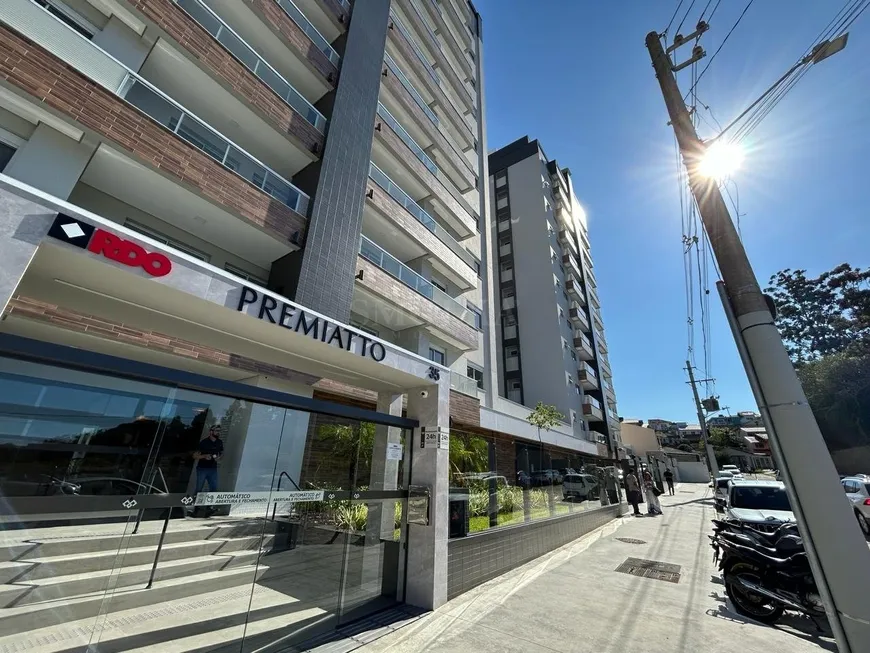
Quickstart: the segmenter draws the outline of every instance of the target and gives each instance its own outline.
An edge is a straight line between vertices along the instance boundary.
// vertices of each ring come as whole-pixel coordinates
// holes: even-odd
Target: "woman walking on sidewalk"
[[[658,497],[656,493],[657,491],[651,474],[647,469],[643,473],[643,482],[645,490],[646,499],[649,515],[661,515],[662,513],[661,505]]]
[[[628,502],[633,506],[633,514],[636,516],[641,516],[639,509],[639,505],[641,497],[638,480],[636,476],[633,472],[629,472],[624,479]]]

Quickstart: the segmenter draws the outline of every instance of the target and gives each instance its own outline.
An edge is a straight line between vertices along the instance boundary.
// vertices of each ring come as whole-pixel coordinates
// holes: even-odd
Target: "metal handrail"
[[[282,9],[303,31],[311,40],[328,58],[336,67],[340,61],[340,57],[328,41],[314,26],[292,0],[274,0]]]
[[[409,43],[420,61],[424,66],[428,73],[436,83],[440,84],[440,78],[436,71],[434,70],[426,57],[425,57],[408,30],[391,9],[390,16],[396,26]]]
[[[394,60],[386,51],[384,54],[384,60],[387,66],[393,73],[405,89],[406,89],[433,124],[438,125],[440,124],[439,118],[426,103],[420,94],[404,73],[403,73]]]
[[[301,488],[299,486],[287,472],[282,470],[279,476],[276,489],[276,492],[280,492],[281,488],[281,482],[285,476],[293,485],[297,491],[301,491]],[[277,502],[273,502],[272,521],[276,519]]]
[[[474,270],[474,259],[471,254],[450,235],[447,230],[435,221],[430,214],[421,207],[417,203],[374,163],[370,161],[370,168],[369,177],[380,187],[399,203],[414,217],[447,246],[470,267]]]
[[[378,104],[378,113],[393,129],[417,157],[433,174],[437,175],[439,170],[436,164],[432,160],[391,113],[386,108],[380,101]]]
[[[309,102],[271,65],[212,9],[201,0],[173,0],[178,5],[244,65],[286,102],[292,108],[323,134],[327,119]],[[235,52],[232,47],[237,43],[244,47],[244,53]],[[252,66],[245,54],[251,54],[256,60]],[[210,25],[205,21],[210,18],[219,23]],[[196,7],[207,14],[197,16]],[[226,33],[231,34],[232,40],[225,37]]]
[[[360,251],[361,256],[400,281],[405,285],[465,322],[474,327],[474,318],[468,309],[464,307],[456,300],[437,288],[421,275],[388,253],[382,248],[365,236],[361,236]]]
[[[131,104],[157,122],[163,125],[222,165],[300,214],[306,215],[310,197],[294,185],[181,105],[179,103],[133,71],[119,60],[49,12],[45,12],[59,25],[116,64],[124,74],[123,78],[114,93]],[[131,91],[138,87],[148,91],[180,113],[177,118],[173,117],[166,121],[149,113],[145,108],[134,103],[129,96]],[[209,142],[186,125],[184,131],[181,130],[185,118],[221,142],[225,149],[222,154],[218,153],[213,142]],[[245,177],[239,170],[244,163],[229,155],[232,151],[240,157],[247,160],[255,168],[262,169],[249,171],[253,178]],[[286,186],[284,194],[280,193],[282,185]]]

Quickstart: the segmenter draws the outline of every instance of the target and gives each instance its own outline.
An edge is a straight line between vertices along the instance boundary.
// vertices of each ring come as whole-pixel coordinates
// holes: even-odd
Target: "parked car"
[[[785,522],[795,522],[795,517],[791,509],[785,486],[782,482],[765,480],[747,480],[730,478],[727,498],[715,498],[717,511],[725,513],[726,519],[739,521],[763,532],[772,532]]]
[[[590,474],[569,474],[564,477],[562,491],[563,495],[563,499],[567,500],[571,499],[590,500],[598,499],[600,490],[598,479]]]
[[[725,471],[729,472],[733,474],[741,474],[741,470],[735,465],[725,465],[720,468],[720,472]]]
[[[714,489],[714,499],[716,498],[727,499],[729,485],[733,477],[729,476],[727,477],[718,477],[713,481],[712,486]]]
[[[856,518],[865,536],[870,536],[870,476],[864,475],[856,475],[858,476],[846,477],[840,481],[843,486],[846,494],[853,507]]]
[[[563,477],[558,471],[550,469],[546,469],[531,472],[531,477],[532,485],[537,486],[557,485],[562,483]]]

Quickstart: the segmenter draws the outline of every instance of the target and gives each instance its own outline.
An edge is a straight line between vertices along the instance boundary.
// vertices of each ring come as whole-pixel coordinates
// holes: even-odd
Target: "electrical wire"
[[[686,96],[687,97],[694,89],[694,88],[710,67],[713,62],[728,40],[742,20],[755,0],[749,0],[735,23],[726,35],[722,42],[708,61],[707,64],[695,81]]]
[[[742,235],[740,219],[741,219],[741,215],[739,211],[739,189],[736,182],[732,179],[728,179],[721,187],[724,189],[730,201],[735,214],[736,224],[739,239],[742,243]],[[728,186],[729,183],[733,183],[735,188],[735,194],[737,194],[737,198],[736,202],[732,195]]]
[[[682,27],[685,21],[692,9],[696,1],[697,0],[692,0],[683,17],[680,23],[676,29],[676,33],[679,34]]]
[[[678,12],[684,1],[685,0],[680,0],[672,16],[670,21],[662,34],[666,37],[668,32],[674,21]]]

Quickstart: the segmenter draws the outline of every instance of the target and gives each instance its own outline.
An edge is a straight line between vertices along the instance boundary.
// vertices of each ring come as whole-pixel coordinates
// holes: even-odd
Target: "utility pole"
[[[686,360],[686,369],[688,373],[696,407],[700,425],[702,437],[705,448],[708,466],[714,479],[718,477],[719,473],[718,465],[713,448],[709,441],[706,419],[697,389],[693,371],[690,361]]]
[[[836,471],[813,414],[774,322],[774,316],[761,290],[715,180],[703,177],[698,168],[707,147],[698,137],[673,75],[674,66],[664,50],[657,32],[646,35],[646,42],[687,172],[690,186],[724,283],[723,297],[733,325],[733,331],[767,430],[774,458],[782,474],[819,592],[824,602],[840,653],[863,653],[870,650],[870,604],[866,600],[866,588],[870,586],[870,552],[843,493]],[[703,51],[696,45],[692,59],[703,57]]]

